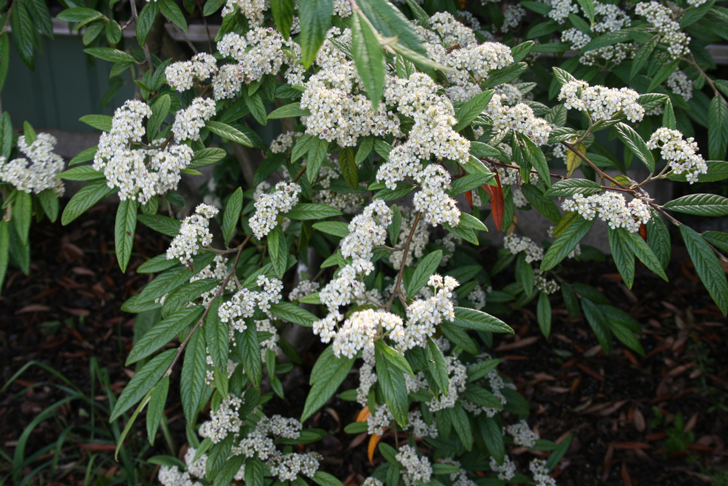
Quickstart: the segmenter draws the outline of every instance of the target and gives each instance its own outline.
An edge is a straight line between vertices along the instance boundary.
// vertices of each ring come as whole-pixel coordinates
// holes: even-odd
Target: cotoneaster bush
[[[636,259],[663,279],[670,259],[671,224],[681,236],[700,277],[724,315],[728,309],[728,284],[719,260],[728,249],[728,235],[717,232],[698,233],[675,217],[679,213],[706,216],[728,215],[728,199],[712,194],[691,194],[660,205],[645,191],[645,183],[666,178],[690,184],[727,178],[728,84],[705,73],[716,67],[705,46],[728,35],[728,11],[709,2],[643,2],[623,7],[591,0],[517,3],[428,1],[391,4],[383,0],[301,0],[184,2],[183,8],[210,16],[222,8],[222,25],[210,49],[181,62],[159,59],[145,42],[160,14],[186,31],[185,13],[171,0],[146,3],[139,13],[133,1],[130,19],[114,19],[113,2],[94,9],[75,0],[58,17],[85,29],[86,53],[113,63],[112,76],[130,76],[140,95],[117,109],[113,117],[92,114],[82,119],[103,132],[98,146],[79,154],[60,178],[90,181],[66,204],[61,221],[69,224],[106,195],[119,193],[115,250],[123,271],[129,262],[137,220],[171,238],[168,249],[136,269],[157,276],[124,304],[122,311],[142,314],[156,322],[128,354],[127,366],[143,362],[117,402],[110,420],[135,409],[123,435],[145,407],[148,436],[153,442],[167,400],[181,400],[189,444],[184,458],[155,456],[164,486],[229,483],[340,486],[319,454],[297,446],[322,440],[328,433],[305,423],[335,395],[362,408],[345,432],[369,434],[368,456],[378,464],[365,486],[465,486],[528,482],[556,484],[550,474],[567,451],[570,437],[558,444],[539,438],[528,425],[529,404],[497,370],[499,362],[488,353],[496,333],[513,332],[500,318],[516,307],[534,306],[542,333],[548,337],[552,328],[551,299],[562,298],[572,317],[582,313],[606,354],[614,337],[640,354],[640,324],[587,284],[563,280],[562,261],[600,258],[599,251],[578,244],[599,220],[606,222],[614,262],[628,287],[634,284]],[[237,158],[244,170],[252,165],[238,145],[260,149],[251,184],[219,194],[226,180],[201,181],[211,192],[202,204],[190,205],[176,191],[182,173],[201,175],[197,169]],[[270,415],[268,402],[284,395],[283,381],[312,337],[325,345],[311,373],[302,416]],[[541,243],[519,234],[517,213],[534,209],[554,224],[548,239]],[[485,261],[478,251],[488,214],[506,238],[496,261]],[[134,21],[141,49],[99,46],[123,42],[115,29]],[[284,132],[266,146],[254,129],[279,120]],[[494,290],[490,277],[513,265],[516,282]],[[18,182],[5,206],[14,209],[31,189]],[[536,457],[516,463],[508,456],[514,445],[531,449]],[[181,397],[168,397],[172,372],[180,368]],[[707,160],[694,140],[695,131],[707,130]],[[339,389],[350,372],[358,372],[358,388]],[[38,5],[15,0],[11,18]],[[620,139],[625,152],[613,154],[603,142]],[[646,180],[630,179],[632,165],[648,170]],[[566,162],[567,176],[554,174],[552,168]],[[3,137],[3,155],[10,156],[9,141]],[[3,249],[16,244],[3,235]],[[559,56],[571,48],[577,56]]]

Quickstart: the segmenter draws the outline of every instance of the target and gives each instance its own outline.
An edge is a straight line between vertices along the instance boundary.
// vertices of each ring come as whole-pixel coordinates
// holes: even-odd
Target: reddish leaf
[[[473,191],[466,191],[464,195],[471,209],[473,208]]]
[[[501,182],[496,170],[494,174],[497,184],[497,188],[486,184],[482,186],[485,191],[489,193],[491,200],[491,207],[496,228],[500,233],[504,214],[504,200]]]
[[[639,234],[642,239],[646,242],[648,242],[647,235],[646,225],[643,222],[640,226],[639,230]]]

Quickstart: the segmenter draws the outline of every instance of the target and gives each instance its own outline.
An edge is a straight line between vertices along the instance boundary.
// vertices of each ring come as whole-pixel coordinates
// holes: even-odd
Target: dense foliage
[[[627,287],[634,284],[636,259],[664,280],[672,246],[668,224],[676,227],[701,279],[724,315],[728,310],[728,283],[719,260],[728,249],[728,234],[713,231],[699,234],[675,215],[728,216],[728,199],[714,194],[690,194],[659,205],[644,186],[662,178],[689,184],[728,178],[728,83],[705,73],[716,67],[705,46],[728,36],[728,12],[711,1],[645,2],[626,6],[589,0],[458,5],[447,0],[391,4],[384,0],[208,0],[204,6],[185,0],[186,13],[223,14],[213,52],[197,52],[187,61],[162,60],[144,43],[160,14],[186,31],[186,14],[173,0],[152,1],[123,20],[114,4],[68,1],[58,18],[84,29],[86,53],[114,64],[111,76],[134,80],[139,93],[109,116],[89,115],[81,120],[102,131],[98,146],[78,154],[65,172],[49,134],[36,134],[27,123],[17,140],[7,113],[0,118],[1,174],[6,217],[0,224],[0,281],[10,260],[28,273],[31,216],[57,218],[62,179],[89,182],[66,204],[61,220],[66,225],[111,193],[120,196],[115,235],[117,260],[124,271],[130,259],[137,221],[171,238],[168,250],[135,270],[157,276],[121,308],[152,324],[127,357],[138,370],[113,407],[112,421],[133,410],[120,443],[144,408],[149,439],[154,441],[176,367],[181,369],[180,389],[189,445],[184,459],[156,456],[161,484],[304,483],[310,479],[322,486],[342,484],[327,471],[319,454],[293,446],[321,441],[327,432],[303,426],[335,394],[362,407],[347,433],[369,433],[369,457],[383,457],[366,486],[503,484],[513,482],[555,483],[548,473],[566,453],[570,438],[557,444],[537,437],[528,426],[529,404],[497,370],[499,361],[487,354],[495,333],[513,332],[500,318],[516,308],[534,306],[543,335],[552,334],[551,300],[559,290],[571,316],[583,313],[605,354],[615,338],[640,354],[640,324],[587,284],[562,279],[562,261],[600,259],[600,251],[578,245],[599,219],[606,222],[612,256]],[[285,393],[281,378],[291,371],[312,334],[326,346],[314,366],[302,417],[267,414],[267,402]],[[36,29],[52,37],[43,1],[13,0],[9,15],[14,42],[25,63],[32,66]],[[223,176],[209,181],[206,202],[191,205],[176,191],[182,173],[200,176],[199,168],[232,160],[252,173],[247,185],[230,190]],[[518,211],[535,210],[555,225],[542,245],[518,233]],[[479,251],[488,214],[506,238],[496,261],[483,261]],[[519,472],[507,452],[514,445],[551,453],[547,461],[533,458],[527,471]],[[498,290],[491,287],[491,277],[514,265],[516,281]],[[279,121],[284,132],[267,145],[255,128]],[[8,30],[0,36],[0,82],[7,71]],[[141,49],[123,45],[122,33],[133,21]],[[358,370],[359,388],[338,390],[352,370]],[[707,162],[692,137],[707,130]],[[615,155],[604,143],[619,139],[625,152]],[[632,165],[648,170],[646,179],[636,182]],[[259,149],[260,161],[238,145]],[[566,163],[566,175],[551,172]]]

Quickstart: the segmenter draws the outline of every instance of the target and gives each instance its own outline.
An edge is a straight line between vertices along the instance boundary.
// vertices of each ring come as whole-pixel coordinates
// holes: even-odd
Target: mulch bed
[[[709,473],[726,466],[728,458],[724,443],[728,440],[728,326],[698,280],[690,263],[678,258],[668,267],[669,284],[640,269],[633,290],[627,290],[611,263],[572,263],[567,266],[566,280],[589,283],[643,324],[645,359],[616,342],[612,354],[605,356],[584,318],[569,319],[558,293],[552,300],[554,319],[550,343],[541,335],[531,305],[505,318],[517,334],[497,337],[493,354],[503,360],[499,370],[512,378],[532,404],[531,426],[536,426],[543,438],[558,440],[573,432],[572,446],[555,472],[559,485],[676,485],[707,484]],[[138,224],[132,261],[125,275],[118,268],[113,249],[115,207],[99,205],[68,227],[44,222],[32,227],[32,271],[28,277],[11,267],[0,300],[0,360],[3,383],[29,360],[40,360],[66,376],[84,391],[90,389],[89,361],[94,355],[109,372],[112,390],[118,394],[129,380],[130,372],[122,366],[132,344],[134,316],[120,312],[120,305],[149,279],[148,275],[136,275],[134,269],[148,258],[163,252],[167,243],[152,231]],[[364,438],[345,434],[342,429],[359,413],[355,405],[335,398],[310,422],[333,433],[313,448],[328,457],[323,468],[353,486],[365,478],[370,470]],[[50,386],[35,388],[14,399],[11,395],[36,382],[60,383],[44,371],[32,367],[0,399],[0,447],[11,456],[21,431],[45,408],[64,396],[62,391]],[[315,345],[303,355],[304,365],[289,376],[287,401],[274,398],[269,405],[274,411],[291,416],[301,415],[310,370],[321,345]],[[28,452],[56,440],[59,432],[57,420],[42,423],[29,438]],[[185,443],[181,410],[173,405],[178,392],[173,386],[167,412],[176,445]],[[60,407],[66,423],[84,424],[86,420],[71,407]],[[512,455],[523,469],[531,458],[525,451],[513,450]],[[59,484],[82,484],[83,478],[68,474]],[[149,453],[167,453],[163,439]],[[494,261],[495,253],[490,249],[483,252],[485,261]],[[146,435],[141,419],[137,432]],[[348,387],[357,386],[353,378]]]

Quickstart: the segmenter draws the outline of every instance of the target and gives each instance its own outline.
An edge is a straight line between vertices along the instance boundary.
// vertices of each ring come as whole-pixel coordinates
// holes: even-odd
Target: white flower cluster
[[[549,295],[556,292],[560,289],[560,285],[554,280],[549,280],[543,277],[541,269],[534,269],[534,288],[538,291],[543,292]]]
[[[546,461],[539,459],[533,459],[529,465],[529,469],[534,475],[533,479],[537,486],[556,486],[556,482],[549,474],[548,470],[546,466]]]
[[[390,338],[397,343],[397,349],[401,352],[418,347],[424,347],[428,338],[434,335],[437,326],[444,320],[452,322],[455,318],[453,301],[453,290],[460,285],[457,280],[448,276],[443,277],[434,273],[429,279],[427,285],[434,288],[434,295],[428,298],[415,300],[407,310],[407,326],[393,329],[390,334]]]
[[[273,140],[270,145],[270,149],[272,153],[284,153],[289,149],[293,147],[294,143],[299,139],[302,134],[301,132],[288,131],[283,133]]]
[[[503,15],[504,15],[503,23],[501,28],[501,32],[506,33],[518,27],[523,19],[526,15],[526,11],[521,5],[517,4],[510,4],[507,5]]]
[[[503,44],[495,42],[486,42],[476,46],[453,50],[444,60],[445,64],[451,68],[470,73],[475,81],[479,83],[488,78],[489,72],[498,69],[506,67],[514,62],[510,48]]]
[[[345,18],[351,16],[352,12],[351,4],[349,0],[334,0],[333,14],[342,18]]]
[[[212,442],[216,444],[220,442],[231,433],[236,434],[242,425],[242,421],[239,417],[238,412],[240,408],[244,403],[243,399],[232,394],[228,394],[228,396],[222,400],[216,412],[211,413],[211,420],[202,424],[199,431],[200,435],[204,437],[209,437]]]
[[[363,406],[367,406],[368,400],[368,395],[371,388],[378,380],[376,373],[374,372],[375,360],[375,353],[373,347],[365,347],[362,354],[363,363],[359,370],[359,378],[360,384],[357,390],[357,402]]]
[[[218,208],[204,204],[197,205],[194,215],[184,218],[178,235],[174,237],[167,251],[166,256],[168,260],[178,258],[182,264],[189,264],[193,256],[197,254],[201,246],[206,247],[212,242],[212,235],[209,230],[209,220],[218,214]]]
[[[173,63],[168,66],[165,70],[166,81],[169,86],[178,91],[185,91],[193,87],[194,80],[203,81],[215,75],[218,71],[217,62],[213,55],[206,53],[200,53],[193,56],[192,60]]]
[[[591,30],[598,33],[613,32],[625,28],[630,27],[631,21],[627,13],[615,5],[594,1],[594,14],[600,18],[591,25]]]
[[[642,2],[638,4],[635,10],[636,14],[643,16],[655,27],[663,42],[668,44],[668,51],[674,59],[678,58],[689,53],[688,45],[691,39],[684,33],[680,29],[679,23],[673,19],[672,11],[668,8],[653,0],[649,2]]]
[[[383,486],[383,482],[378,479],[373,477],[370,477],[363,481],[360,486]]]
[[[436,244],[441,245],[445,248],[446,251],[443,254],[440,266],[446,266],[451,259],[454,255],[456,250],[456,245],[462,243],[462,239],[458,237],[453,234],[448,232],[443,238],[436,240]],[[422,248],[429,242],[425,241]],[[417,237],[417,233],[415,233],[415,237],[413,240]],[[474,204],[477,202],[474,197]],[[475,192],[474,195],[478,195]]]
[[[289,295],[289,300],[294,301],[299,300],[319,290],[320,284],[316,282],[308,280],[303,280],[293,289],[292,289]]]
[[[498,464],[494,457],[490,456],[490,466],[491,470],[498,473],[497,478],[503,481],[509,481],[515,477],[516,472],[516,466],[514,462],[506,455],[504,458],[503,464]]]
[[[662,158],[668,162],[674,174],[679,175],[686,171],[686,178],[690,184],[697,182],[700,174],[707,174],[708,167],[702,156],[697,152],[698,146],[692,137],[683,141],[683,134],[676,130],[672,130],[665,127],[661,127],[655,131],[647,142],[647,146],[651,151],[660,147]]]
[[[264,22],[264,12],[268,9],[269,5],[268,0],[228,0],[222,11],[222,15],[223,17],[235,12],[237,10],[246,17],[251,27],[256,27]]]
[[[312,76],[306,84],[307,88],[301,98],[300,104],[301,108],[310,110],[311,116],[306,118],[306,133],[331,142],[335,140],[340,147],[354,147],[360,138],[372,135],[379,136],[391,134],[400,135],[399,119],[382,105],[375,111],[367,96],[353,61],[340,60],[330,66],[325,67]],[[319,55],[323,63],[326,58]]]
[[[550,0],[550,4],[553,9],[549,11],[548,16],[560,24],[564,23],[570,14],[575,14],[579,12],[579,8],[577,4],[571,0]]]
[[[207,266],[197,274],[190,278],[190,282],[206,279],[214,279],[221,282],[225,279],[228,273],[228,259],[222,255],[216,255],[214,258],[213,263]],[[199,296],[202,300],[202,305],[207,305],[218,292],[220,285],[206,292],[204,292]],[[226,290],[234,290],[235,286],[235,282],[231,279],[226,286]]]
[[[491,391],[500,402],[504,406],[507,402],[502,390],[506,388],[516,389],[512,383],[506,383],[500,375],[497,370],[493,369],[482,379],[487,381]],[[501,410],[497,408],[488,408],[477,405],[465,399],[460,399],[464,409],[470,412],[475,416],[485,413],[487,416],[492,417]],[[479,362],[492,359],[492,356],[487,353],[482,353],[476,357],[476,361]]]
[[[409,412],[408,417],[408,429],[412,428],[412,434],[418,438],[436,438],[440,435],[436,424],[433,420],[430,426],[423,420],[422,413],[418,410]]]
[[[157,476],[157,478],[163,486],[202,486],[202,483],[193,480],[190,472],[181,472],[177,466],[161,466]]]
[[[446,458],[441,460],[442,463],[453,465],[461,469],[458,473],[451,473],[449,476],[451,482],[453,486],[476,486],[476,484],[473,480],[469,479],[467,471],[461,468],[461,463],[451,458]]]
[[[623,195],[616,192],[607,192],[595,194],[586,197],[581,194],[576,194],[573,199],[564,201],[562,208],[566,211],[578,212],[584,219],[593,220],[597,215],[613,229],[622,227],[633,233],[638,232],[641,224],[646,224],[651,218],[649,206],[640,199],[634,199],[627,204]]]
[[[480,285],[476,285],[476,287],[468,294],[467,298],[473,305],[476,310],[481,310],[485,308],[486,302],[486,294]]]
[[[417,451],[413,446],[405,445],[400,448],[396,458],[404,467],[406,471],[402,476],[406,486],[413,486],[414,484],[429,483],[432,475],[432,467],[427,457],[422,456],[418,456]]]
[[[601,86],[590,86],[584,81],[575,80],[563,85],[558,96],[558,101],[565,100],[566,109],[575,109],[581,111],[586,111],[594,122],[609,120],[618,113],[623,113],[629,121],[634,122],[641,121],[646,111],[638,102],[639,93],[629,88],[608,88]]]
[[[23,158],[17,158],[5,164],[5,157],[0,157],[0,180],[11,184],[19,191],[37,194],[46,189],[52,189],[58,196],[62,196],[65,190],[62,180],[55,177],[65,168],[63,158],[53,152],[57,139],[51,135],[46,133],[39,133],[35,141],[28,146],[25,136],[20,136],[17,142],[18,150],[30,160]]]
[[[163,144],[160,139],[151,143],[161,148],[132,149],[132,144],[139,144],[146,132],[143,122],[144,118],[152,115],[152,110],[147,104],[136,100],[128,100],[124,105],[116,110],[112,120],[111,130],[101,135],[93,165],[94,170],[103,171],[109,187],[118,187],[120,200],[134,199],[144,204],[152,197],[176,189],[180,179],[180,171],[190,164],[194,151],[186,145]]]
[[[370,435],[377,435],[382,436],[391,425],[394,419],[391,412],[386,404],[381,404],[375,411],[375,412],[367,417],[368,433]]]
[[[495,93],[486,108],[484,112],[492,118],[494,129],[501,130],[512,130],[526,135],[537,145],[543,145],[547,143],[552,127],[546,120],[535,116],[532,108],[524,103],[519,103],[511,107],[503,104],[501,95]]]
[[[269,310],[271,305],[280,302],[283,285],[280,279],[274,278],[269,279],[263,275],[257,277],[257,285],[262,289],[259,291],[254,291],[244,288],[235,293],[230,300],[220,305],[218,309],[218,314],[222,322],[233,322],[233,326],[237,325],[238,319],[242,317],[243,319],[252,317],[256,307],[265,312]],[[242,326],[238,331],[245,330]]]
[[[278,223],[277,218],[279,213],[287,213],[294,207],[298,200],[301,188],[298,184],[294,183],[279,182],[275,187],[275,192],[268,194],[262,194],[255,203],[255,214],[250,218],[249,223],[254,235],[259,239],[265,237]]]
[[[176,142],[179,143],[186,140],[191,140],[195,141],[199,139],[199,130],[205,126],[205,121],[208,120],[216,114],[215,100],[211,99],[195,98],[188,108],[178,111],[175,116],[175,120],[172,126],[172,130]]]
[[[405,266],[409,266],[414,262],[414,258],[421,258],[426,245],[430,240],[430,235],[427,223],[423,218],[420,218],[414,231],[410,244],[406,258],[405,259],[404,250],[400,250],[390,253],[389,258],[395,270],[400,270],[403,260],[405,260]],[[415,219],[415,213],[409,208],[404,207],[401,211],[402,220],[399,237],[396,243],[398,247],[403,248],[410,233]]]
[[[693,90],[694,84],[683,71],[677,69],[667,78],[667,85],[674,94],[681,96],[688,102],[693,97]]]
[[[513,233],[505,236],[503,242],[504,248],[510,251],[514,256],[523,251],[526,253],[526,262],[529,263],[542,260],[544,256],[544,250],[531,239],[527,237],[520,237]]]
[[[338,358],[342,355],[351,359],[358,351],[367,347],[373,347],[375,338],[383,331],[389,331],[402,328],[403,322],[401,318],[395,315],[382,310],[367,309],[352,314],[344,323],[341,327],[336,336],[333,343],[333,352]]]
[[[338,312],[339,307],[350,304],[355,298],[363,298],[366,294],[366,289],[363,283],[358,280],[358,275],[368,275],[375,268],[371,262],[374,246],[383,245],[386,238],[386,229],[391,222],[392,212],[383,200],[376,200],[364,209],[363,213],[354,217],[348,227],[349,233],[341,242],[341,256],[353,258],[353,263],[339,270],[335,278],[326,285],[320,292],[320,301],[328,307],[329,313],[325,318],[314,323],[313,328],[314,334],[318,335],[325,344],[337,335],[335,329],[337,322],[344,318]]]
[[[637,46],[631,43],[617,43],[617,44],[602,47],[585,52],[580,58],[581,64],[593,66],[601,59],[614,63],[616,65],[620,64],[623,60],[632,58],[636,54]],[[587,34],[573,27],[562,32],[561,41],[571,43],[571,48],[578,51],[591,41],[591,37]]]
[[[465,391],[467,380],[467,367],[458,360],[456,356],[449,356],[445,358],[447,366],[447,370],[449,378],[449,386],[446,394],[441,392],[440,396],[436,396],[428,402],[428,406],[432,412],[436,412],[445,409],[453,408],[458,400],[459,393]]]
[[[444,167],[438,164],[430,164],[414,178],[423,189],[414,195],[413,201],[413,205],[416,210],[424,213],[424,217],[425,221],[435,226],[446,223],[452,226],[458,226],[460,219],[460,211],[457,206],[457,202],[445,193],[450,187],[450,175]]]
[[[507,431],[514,439],[514,443],[529,448],[534,447],[539,436],[531,430],[525,420],[520,420],[518,423],[507,426]]]
[[[429,19],[430,29],[438,34],[439,39],[430,39],[448,46],[457,45],[463,48],[468,48],[479,44],[479,42],[472,29],[465,26],[449,13],[445,12],[437,12]],[[420,32],[427,34],[424,29]]]
[[[224,36],[217,45],[218,50],[223,57],[233,58],[238,62],[236,74],[247,84],[261,80],[264,75],[276,75],[285,63],[289,67],[285,74],[288,83],[294,85],[302,82],[302,69],[295,65],[300,58],[300,46],[291,39],[286,40],[276,29],[259,27],[247,32],[245,37],[235,33],[229,33]]]

